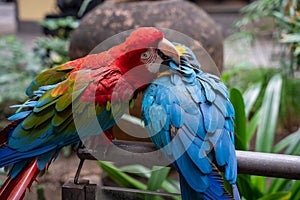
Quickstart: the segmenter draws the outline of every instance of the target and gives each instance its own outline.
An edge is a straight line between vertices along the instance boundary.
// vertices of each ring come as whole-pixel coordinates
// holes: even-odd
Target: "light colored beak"
[[[180,55],[178,51],[174,45],[169,41],[167,39],[163,38],[163,40],[159,42],[158,47],[158,48],[161,52],[167,56],[171,57],[176,62],[178,63],[176,64],[180,64]]]

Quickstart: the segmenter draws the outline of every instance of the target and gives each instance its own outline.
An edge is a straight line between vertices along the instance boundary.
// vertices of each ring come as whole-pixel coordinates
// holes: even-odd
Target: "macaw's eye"
[[[149,51],[147,51],[141,54],[141,58],[142,60],[146,60],[149,59],[151,55]]]

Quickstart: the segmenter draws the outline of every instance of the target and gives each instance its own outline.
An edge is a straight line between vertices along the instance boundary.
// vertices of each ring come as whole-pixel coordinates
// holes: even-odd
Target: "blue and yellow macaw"
[[[180,65],[176,64],[173,60],[168,59],[162,64],[167,66],[171,69],[166,71],[146,89],[142,104],[143,121],[153,142],[157,148],[161,149],[166,156],[178,172],[180,177],[181,192],[183,200],[215,199],[232,199],[232,196],[225,191],[222,177],[218,171],[217,166],[224,167],[226,180],[233,186],[233,199],[240,199],[238,190],[236,186],[237,170],[237,164],[234,143],[234,131],[233,127],[234,111],[233,107],[228,98],[228,93],[225,86],[218,77],[201,71],[201,66],[192,51],[186,46],[179,44],[174,44],[180,55]]]

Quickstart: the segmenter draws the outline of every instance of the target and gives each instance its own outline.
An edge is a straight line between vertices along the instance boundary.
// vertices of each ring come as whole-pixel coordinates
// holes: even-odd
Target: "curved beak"
[[[158,43],[158,49],[165,55],[170,57],[178,64],[180,64],[180,55],[178,51],[175,47],[171,42],[164,38],[163,39],[163,40]]]

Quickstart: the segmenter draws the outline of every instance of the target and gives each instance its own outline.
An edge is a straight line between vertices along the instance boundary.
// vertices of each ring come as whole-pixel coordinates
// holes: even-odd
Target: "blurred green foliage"
[[[35,44],[33,51],[39,61],[40,65],[45,67],[47,68],[51,68],[58,65],[62,64],[70,60],[68,56],[69,52],[68,50],[69,46],[69,41],[70,40],[57,37],[41,37],[36,39]]]
[[[246,38],[253,41],[257,36],[266,35],[272,35],[275,45],[281,44],[281,50],[278,57],[280,57],[281,67],[284,73],[294,76],[296,71],[300,70],[300,0],[259,0],[253,2],[241,10],[242,17],[237,21],[235,22],[234,27],[239,31],[231,37],[231,39]]]
[[[37,74],[43,70],[65,62],[69,60],[68,55],[68,41],[62,41],[59,39],[51,39],[42,37],[36,40],[36,45],[34,50],[25,46],[23,42],[12,35],[7,35],[0,38],[0,61],[1,59],[0,68],[0,118],[0,129],[8,123],[5,119],[12,114],[15,110],[9,108],[9,105],[20,103],[24,102],[27,98],[25,91],[27,87]]]
[[[230,92],[230,99],[232,102],[236,112],[235,122],[236,148],[242,150],[254,150],[259,152],[280,153],[295,155],[299,155],[300,149],[300,129],[277,142],[275,139],[277,124],[277,118],[279,113],[280,103],[283,82],[281,74],[276,74],[271,78],[262,94],[262,100],[258,104],[257,99],[262,91],[261,83],[255,84],[248,88],[243,94],[237,89],[233,88]],[[292,180],[249,175],[238,175],[237,183],[243,199],[252,200],[261,199],[259,200],[288,199],[300,199],[300,181]],[[255,112],[250,115],[251,110],[257,102]]]
[[[137,189],[141,190],[160,191],[166,191],[164,192],[179,194],[180,190],[179,182],[172,178],[168,177],[170,171],[170,167],[153,166],[152,169],[147,168],[141,165],[132,165],[124,166],[119,168],[108,162],[101,161],[97,161],[99,165],[104,171],[106,176],[110,178],[119,185],[123,187]],[[157,195],[141,194],[137,194],[137,197],[147,200],[162,200],[163,198]],[[171,197],[175,200],[180,200],[182,197],[176,196]],[[147,184],[141,181],[141,178],[146,179]],[[131,176],[134,175],[135,177]]]
[[[45,194],[43,193],[45,193],[44,190],[44,186],[43,185],[39,185],[37,188],[37,200],[46,200]]]
[[[23,42],[12,35],[7,35],[0,38],[0,86],[0,129],[7,124],[6,118],[14,112],[14,110],[7,107],[12,104],[24,102],[27,98],[25,91],[27,87],[37,74],[41,72],[42,70],[56,66],[66,62],[69,60],[68,53],[70,35],[74,29],[78,26],[78,21],[68,17],[65,19],[53,19],[49,21],[47,20],[41,23],[45,26],[51,29],[57,28],[62,31],[57,31],[58,35],[54,37],[50,37],[46,36],[37,38],[33,48],[26,47]],[[64,35],[60,34],[63,30],[68,31],[67,37],[64,37]]]
[[[69,16],[66,17],[46,19],[40,22],[39,24],[43,27],[51,31],[55,31],[55,34],[60,38],[70,38],[71,35],[73,30],[77,28],[79,25],[79,20],[73,17]]]
[[[260,41],[256,38],[267,36],[271,36],[274,44],[279,50],[275,58],[280,67],[270,66],[265,66],[268,68],[256,68],[252,66],[243,67],[243,64],[235,68],[224,73],[222,77],[228,87],[231,88],[230,97],[236,111],[236,116],[235,120],[236,148],[247,151],[250,150],[273,153],[282,153],[294,155],[300,155],[300,131],[299,127],[300,117],[300,107],[299,103],[300,95],[300,81],[299,77],[300,65],[300,0],[259,0],[253,2],[241,10],[242,17],[233,25],[238,31],[228,38],[231,40],[243,40],[253,42]],[[246,175],[238,175],[238,186],[243,199],[251,200],[296,199],[300,199],[300,181],[267,177]]]
[[[19,102],[25,100],[26,97],[24,92],[28,84],[29,84],[36,74],[40,72],[43,68],[39,65],[36,57],[31,52],[27,50],[23,43],[14,36],[8,35],[0,38],[0,86],[1,84],[0,93],[0,103],[7,101]]]
[[[275,74],[281,73],[281,70],[276,69],[272,68],[263,68],[247,67],[245,68],[241,67],[230,70],[223,73],[222,78],[228,88],[236,88],[242,92],[245,92],[251,88],[255,85],[260,85],[261,89],[259,93],[256,97],[254,105],[247,111],[250,116],[253,116],[257,111],[263,99],[263,95],[269,82]],[[289,131],[294,131],[296,124],[300,122],[300,105],[298,100],[300,99],[300,79],[291,77],[284,74],[282,74],[282,85],[281,98],[279,110],[280,125],[285,129]]]

